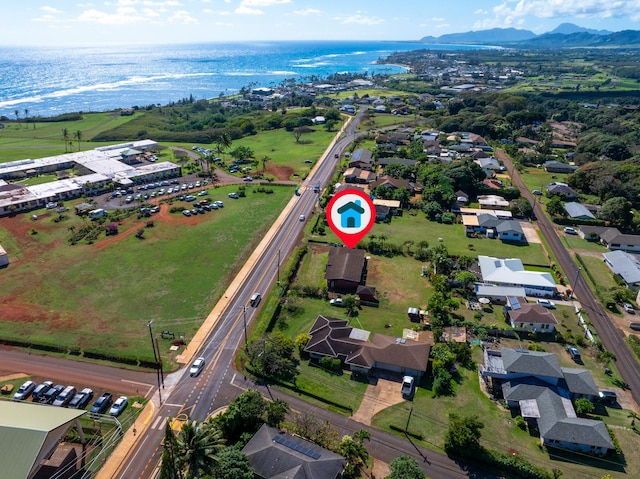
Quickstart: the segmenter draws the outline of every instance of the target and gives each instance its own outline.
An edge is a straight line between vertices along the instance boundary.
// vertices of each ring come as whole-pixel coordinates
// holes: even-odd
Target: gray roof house
[[[579,168],[573,165],[569,165],[569,164],[557,161],[548,161],[544,163],[544,168],[547,172],[564,173],[572,173]]]
[[[264,424],[244,447],[242,451],[248,458],[257,479],[339,479],[342,475],[346,462],[343,457],[319,446],[298,436],[294,436]]]
[[[601,243],[610,250],[620,250],[628,252],[640,252],[640,235],[623,234],[618,230],[614,228],[611,228],[600,234]]]
[[[527,296],[548,297],[554,297],[557,293],[557,286],[551,274],[546,272],[526,271],[521,260],[517,258],[503,259],[487,256],[479,255],[478,260],[483,282],[503,286],[511,286],[524,288]]]
[[[547,188],[547,192],[551,195],[556,195],[561,197],[565,199],[575,199],[578,197],[578,193],[571,187],[564,183],[555,182],[548,185]]]
[[[484,353],[485,360],[481,370],[484,381],[497,381],[506,402],[512,408],[519,408],[522,416],[529,422],[537,425],[541,442],[544,446],[598,455],[605,455],[614,445],[604,423],[596,420],[578,418],[573,407],[572,400],[583,397],[593,400],[598,394],[598,390],[589,371],[580,369],[560,367],[555,354],[504,348],[499,351],[486,349]]]
[[[505,316],[513,328],[522,331],[528,331],[546,333],[550,333],[554,331],[558,322],[553,313],[546,308],[536,303],[519,303],[519,309],[505,309]]]
[[[519,221],[513,220],[507,220],[503,221],[496,226],[496,231],[499,239],[503,241],[521,242],[525,242],[527,241],[523,230],[521,226]]]
[[[595,216],[583,205],[579,203],[575,202],[569,202],[564,204],[564,208],[570,218],[574,219],[583,220],[596,220]]]
[[[613,274],[619,275],[624,281],[628,288],[635,290],[640,289],[640,257],[621,250],[617,250],[606,253],[603,253],[604,261],[611,270]]]

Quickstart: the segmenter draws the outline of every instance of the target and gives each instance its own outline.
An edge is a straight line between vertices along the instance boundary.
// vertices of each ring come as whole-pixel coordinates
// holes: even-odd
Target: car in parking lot
[[[246,176],[243,180],[243,181],[248,182],[252,182],[253,180],[254,179],[250,176]]]
[[[219,201],[215,201],[213,204],[220,208],[220,207],[224,207],[224,203],[223,202],[218,200]]]
[[[191,215],[191,214],[190,210],[183,210],[182,213],[184,216],[190,217]]]
[[[32,393],[36,387],[36,384],[32,381],[29,380],[22,384],[18,389],[14,395],[14,400],[26,400]]]
[[[76,390],[74,386],[67,386],[55,399],[52,404],[55,406],[66,407],[76,394]]]
[[[61,384],[57,384],[51,388],[46,391],[40,398],[40,402],[47,404],[53,404],[56,399],[65,388],[65,386]]]
[[[197,207],[197,212],[200,214],[205,214],[206,211],[205,210],[203,207],[199,207],[198,209]]]
[[[71,408],[84,409],[89,402],[93,397],[93,390],[89,388],[84,388],[83,390],[75,394],[71,400],[68,405]]]
[[[203,190],[198,193],[198,196],[203,196],[208,195],[208,191],[207,190]]]
[[[563,231],[567,234],[573,235],[577,235],[578,234],[577,230],[571,227],[565,227]]]
[[[32,394],[32,400],[35,402],[39,402],[42,395],[52,387],[53,387],[53,383],[50,381],[45,381],[37,386],[33,391]]]
[[[190,210],[190,211],[192,215],[196,215],[198,214],[198,210],[194,208]]]
[[[402,381],[401,392],[402,396],[405,398],[410,398],[413,396],[414,388],[414,378],[411,376],[404,376]]]
[[[115,417],[119,416],[123,412],[126,407],[128,403],[128,398],[125,396],[120,396],[113,404],[109,411],[109,415]]]
[[[555,303],[552,302],[552,301],[545,299],[538,299],[537,302],[537,304],[549,309],[555,309],[556,307]]]
[[[228,194],[229,198],[238,199],[239,197],[240,196],[236,193],[230,193]]]
[[[635,314],[635,311],[633,306],[629,303],[623,303],[623,307],[624,311],[630,314]]]
[[[58,203],[56,202],[47,202],[45,206],[46,209],[53,209],[57,207],[58,205]]]
[[[96,400],[90,410],[90,415],[104,414],[110,406],[112,402],[113,395],[109,392],[105,392]]]
[[[202,357],[198,357],[192,364],[189,371],[191,377],[197,377],[200,373],[204,367],[206,363],[204,358]]]

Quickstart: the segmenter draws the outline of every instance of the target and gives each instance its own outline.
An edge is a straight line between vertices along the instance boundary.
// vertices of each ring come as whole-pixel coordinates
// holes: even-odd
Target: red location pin
[[[368,232],[373,226],[375,222],[375,207],[370,197],[361,190],[357,189],[348,189],[335,194],[328,204],[326,211],[326,217],[329,226],[348,248],[354,248],[357,244]]]

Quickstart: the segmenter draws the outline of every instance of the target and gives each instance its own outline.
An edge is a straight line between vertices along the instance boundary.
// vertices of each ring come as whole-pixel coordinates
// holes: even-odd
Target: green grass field
[[[123,221],[116,242],[103,247],[104,234],[92,245],[85,244],[69,245],[70,227],[81,228],[83,220],[73,214],[60,223],[54,223],[54,217],[44,214],[34,223],[28,215],[0,219],[0,242],[10,251],[13,262],[0,276],[0,288],[5,308],[11,308],[12,316],[1,314],[0,323],[5,338],[29,339],[34,342],[102,350],[130,357],[148,358],[146,322],[152,318],[156,330],[184,332],[188,341],[226,288],[229,280],[292,196],[292,188],[275,186],[273,194],[255,193],[248,187],[246,199],[232,200],[226,197],[232,186],[211,190],[210,200],[223,199],[226,207],[199,217],[197,224],[191,224],[179,213],[171,214],[167,221],[156,221],[154,226],[146,229],[142,240],[125,231],[135,233],[148,219],[138,220],[134,216]],[[19,222],[24,229],[33,228],[37,233],[15,238],[10,231],[16,228],[8,222]]]

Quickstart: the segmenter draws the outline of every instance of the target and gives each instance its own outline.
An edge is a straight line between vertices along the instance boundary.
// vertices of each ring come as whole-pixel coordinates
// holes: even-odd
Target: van
[[[253,307],[257,307],[261,300],[261,294],[259,293],[254,293],[251,298],[250,301],[250,305]]]

